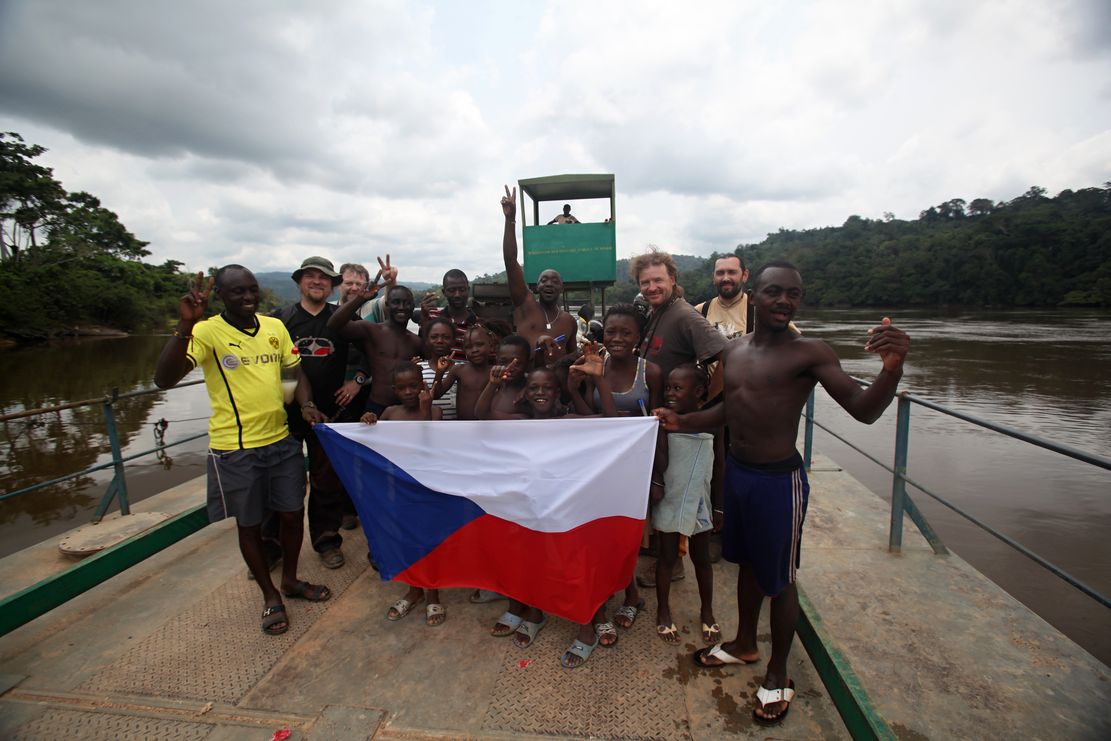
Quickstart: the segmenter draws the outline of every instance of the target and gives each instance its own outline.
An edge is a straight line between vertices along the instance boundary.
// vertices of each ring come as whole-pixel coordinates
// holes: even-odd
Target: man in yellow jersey
[[[239,265],[226,265],[204,286],[202,273],[179,305],[179,322],[158,361],[154,381],[161,388],[172,388],[197,365],[202,368],[213,413],[209,421],[208,510],[212,522],[231,516],[236,517],[240,550],[247,565],[263,593],[265,606],[261,623],[262,631],[273,636],[288,631],[289,623],[282,597],[322,602],[332,596],[327,587],[298,580],[297,565],[303,534],[305,477],[300,443],[289,434],[281,384],[281,368],[297,368],[298,378],[294,395],[305,421],[310,424],[326,420],[312,402],[311,389],[285,326],[278,319],[257,315],[260,288],[252,272]],[[280,593],[272,583],[261,536],[261,523],[268,510],[279,513],[283,568]],[[212,289],[225,305],[221,314],[203,320]]]

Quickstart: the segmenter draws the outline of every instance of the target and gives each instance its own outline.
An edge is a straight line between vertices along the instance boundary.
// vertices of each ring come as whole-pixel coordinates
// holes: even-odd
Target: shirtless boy
[[[738,587],[739,631],[734,641],[695,652],[695,663],[707,667],[759,661],[755,627],[764,595],[771,596],[772,653],[752,717],[760,724],[776,724],[786,717],[795,688],[787,673],[787,658],[799,612],[795,575],[808,494],[806,475],[795,446],[801,410],[817,382],[854,418],[869,424],[878,419],[895,394],[909,346],[909,337],[886,320],[872,329],[864,350],[878,354],[883,366],[870,387],[862,388],[842,370],[836,354],[825,342],[789,332],[789,325],[802,300],[802,278],[789,262],[770,262],[755,279],[753,298],[756,314],[754,331],[731,343],[723,354],[724,404],[682,416],[669,409],[655,410],[665,431],[708,431],[723,423],[728,424],[731,440],[726,466],[724,501],[723,557],[740,564]]]
[[[549,355],[552,361],[565,354],[572,354],[577,346],[576,340],[577,324],[575,317],[562,309],[559,304],[563,288],[562,278],[556,270],[545,270],[537,277],[537,297],[533,296],[526,283],[522,266],[517,260],[516,221],[516,188],[511,191],[507,185],[501,203],[505,220],[503,240],[503,258],[507,273],[507,281],[513,306],[513,320],[517,333],[524,337],[531,349],[549,344],[540,342],[542,338],[565,338],[558,345],[558,349]]]
[[[487,330],[479,325],[466,330],[464,341],[464,350],[467,359],[467,363],[449,363],[438,362],[432,390],[433,396],[438,399],[452,387],[456,388],[456,409],[459,420],[477,420],[475,412],[476,403],[488,381],[493,343],[493,338]]]
[[[392,381],[394,366],[399,362],[422,354],[422,339],[406,328],[414,310],[414,301],[411,289],[398,285],[389,288],[386,300],[387,320],[382,324],[365,321],[352,321],[361,305],[375,296],[378,290],[377,279],[342,305],[328,321],[327,327],[347,338],[359,342],[371,368],[371,389],[365,410],[380,414],[395,401]]]
[[[520,419],[522,396],[525,383],[525,372],[531,353],[531,347],[525,339],[518,335],[511,335],[503,340],[498,349],[496,364],[489,371],[486,384],[476,402],[475,419]]]
[[[402,361],[395,364],[391,374],[393,391],[399,402],[384,409],[380,416],[370,410],[361,416],[361,423],[372,425],[380,421],[437,421],[443,419],[441,410],[432,404],[432,395],[423,380],[421,368],[411,361]],[[395,622],[408,614],[421,599],[427,597],[426,612],[426,625],[437,626],[445,621],[446,613],[439,599],[439,589],[424,589],[410,585],[407,594],[388,609],[387,618]]]

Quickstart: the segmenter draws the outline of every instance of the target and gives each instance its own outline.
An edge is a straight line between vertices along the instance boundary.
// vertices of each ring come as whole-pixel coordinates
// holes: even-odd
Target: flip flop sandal
[[[514,645],[519,648],[527,648],[533,643],[537,635],[546,624],[548,620],[546,614],[540,622],[532,622],[524,619],[514,633]]]
[[[387,612],[387,619],[391,621],[396,621],[401,619],[407,615],[415,607],[416,602],[411,602],[406,599],[402,598],[392,605]]]
[[[289,628],[289,622],[283,604],[266,607],[261,616],[261,630],[268,635],[276,636],[285,633]]]
[[[645,602],[642,598],[636,606],[628,605],[623,605],[617,608],[615,612],[615,618],[614,622],[619,626],[627,630],[633,626],[640,610],[644,609]],[[616,619],[619,618],[625,618],[628,622],[627,626]]]
[[[523,621],[523,618],[507,611],[500,616],[491,630],[492,637],[507,637],[514,634]],[[498,625],[506,626],[506,630],[502,631],[495,631]]]
[[[470,603],[477,604],[482,604],[504,599],[504,596],[491,590],[477,589],[468,597]]]
[[[763,717],[757,714],[755,707],[753,711],[753,720],[762,726],[770,726],[780,724],[786,717],[795,693],[793,680],[789,680],[787,688],[771,689],[761,687],[756,694],[757,701],[761,704],[759,709],[763,710],[770,704],[784,701],[788,703],[779,714],[771,718]]]
[[[759,663],[759,659],[749,660],[741,659],[730,654],[723,649],[723,643],[720,642],[711,647],[699,649],[692,654],[692,659],[697,666],[704,668],[719,668],[726,665],[739,665]],[[708,656],[717,659],[719,663],[706,663]]]
[[[315,585],[302,581],[298,581],[292,590],[282,590],[285,597],[293,599],[302,599],[314,602],[326,601],[332,596],[330,590],[325,585]]]
[[[595,647],[599,646],[599,636],[596,634],[594,644],[587,644],[577,639],[575,639],[567,651],[560,657],[560,665],[567,669],[572,669],[577,668],[585,664]],[[582,659],[581,663],[575,664],[569,663],[571,655]]]
[[[441,625],[446,619],[446,612],[443,606],[438,603],[429,603],[426,607],[426,625],[433,627]]]
[[[721,633],[719,625],[716,623],[709,625],[703,623],[701,628],[703,641],[708,644],[714,644],[720,639]]]
[[[677,644],[679,641],[678,630],[675,624],[671,622],[670,626],[658,625],[656,629],[658,635],[665,643],[672,644]]]
[[[598,645],[607,648],[615,646],[618,641],[618,634],[615,625],[611,622],[594,623],[594,629],[598,639]],[[602,637],[612,637],[608,643],[602,641]]]

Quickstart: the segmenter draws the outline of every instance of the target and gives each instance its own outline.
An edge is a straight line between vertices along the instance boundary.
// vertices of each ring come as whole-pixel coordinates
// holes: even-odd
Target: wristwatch
[[[359,373],[354,376],[353,379],[357,385],[362,386],[367,382],[368,378],[365,374]]]

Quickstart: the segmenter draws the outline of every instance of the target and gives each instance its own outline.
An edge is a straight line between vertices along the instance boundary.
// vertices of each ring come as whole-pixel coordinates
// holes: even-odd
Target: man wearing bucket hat
[[[350,345],[348,340],[327,328],[327,321],[338,308],[327,301],[342,278],[330,260],[318,255],[305,259],[291,277],[300,289],[300,301],[283,308],[274,314],[286,327],[301,358],[301,364],[313,390],[313,398],[321,413],[330,420],[346,421],[345,409],[358,393],[359,384],[344,381]],[[311,428],[302,422],[298,410],[289,408],[290,432],[307,444],[309,459],[309,491],[307,507],[310,539],[324,566],[335,569],[343,566],[345,560],[341,550],[342,538],[340,532],[343,515],[348,509],[348,495]]]

